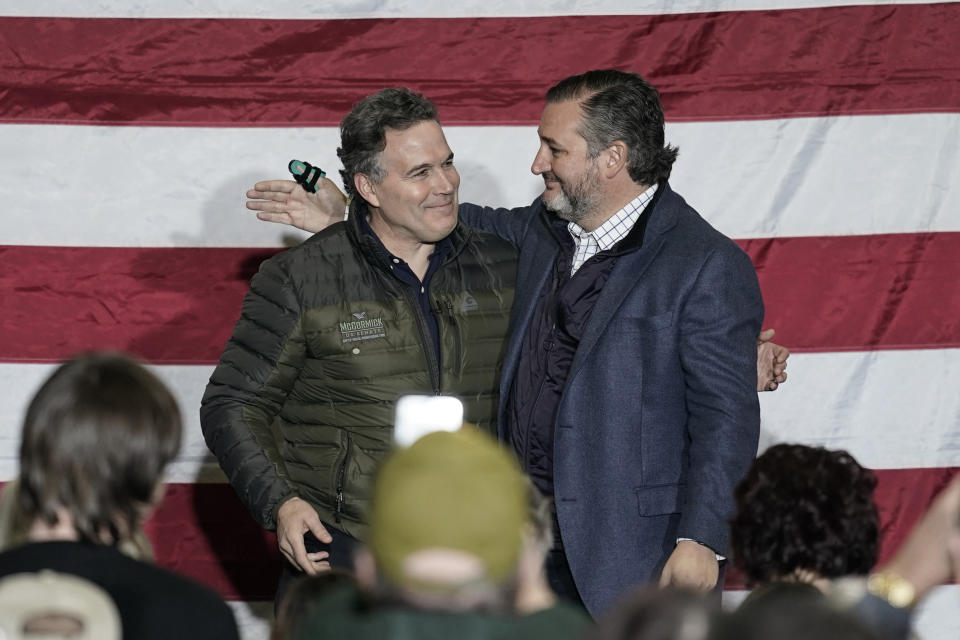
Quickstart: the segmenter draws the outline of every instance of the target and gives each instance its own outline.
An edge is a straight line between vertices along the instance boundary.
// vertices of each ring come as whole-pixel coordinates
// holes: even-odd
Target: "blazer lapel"
[[[600,337],[607,328],[625,299],[639,284],[647,270],[661,250],[665,241],[665,235],[676,223],[676,197],[665,183],[661,187],[665,190],[651,215],[641,247],[637,250],[619,257],[615,266],[598,298],[588,321],[574,357],[567,380],[567,387],[590,355]]]

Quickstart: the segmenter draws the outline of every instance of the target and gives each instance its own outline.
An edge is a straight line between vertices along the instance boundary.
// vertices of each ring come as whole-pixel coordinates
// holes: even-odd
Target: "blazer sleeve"
[[[734,510],[733,490],[755,457],[759,438],[760,416],[756,386],[756,339],[763,321],[763,302],[755,270],[749,257],[731,241],[724,239],[722,245],[708,254],[680,314],[680,353],[688,412],[689,466],[678,537],[692,539],[707,545],[719,554],[726,554],[728,542],[728,521]]]
[[[469,203],[462,203],[459,207],[459,216],[467,225],[495,235],[519,248],[531,224],[537,217],[537,206],[536,201],[531,206],[512,209],[485,207]]]
[[[288,481],[284,463],[272,425],[303,366],[306,350],[302,332],[300,307],[290,275],[275,258],[263,264],[251,282],[251,287],[242,305],[241,316],[205,391],[200,408],[201,427],[208,447],[214,453],[232,485],[257,521],[267,529],[276,529],[276,511],[283,502],[297,493]]]

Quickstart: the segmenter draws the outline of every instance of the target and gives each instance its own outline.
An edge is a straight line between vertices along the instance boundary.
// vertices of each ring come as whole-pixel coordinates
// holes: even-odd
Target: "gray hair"
[[[356,174],[366,175],[374,183],[378,184],[386,177],[380,162],[380,155],[386,145],[386,129],[405,130],[423,121],[437,121],[437,111],[435,105],[421,94],[403,86],[383,89],[360,100],[340,123],[341,144],[336,153],[344,166],[340,172],[347,195],[351,198],[351,214],[358,199],[353,179]]]
[[[628,172],[633,181],[639,184],[652,185],[668,178],[679,150],[671,145],[665,145],[664,116],[657,90],[637,74],[614,70],[595,70],[566,78],[547,91],[546,103],[556,103],[579,99],[583,116],[578,133],[586,140],[590,157],[594,157],[616,140],[624,141],[628,149]]]

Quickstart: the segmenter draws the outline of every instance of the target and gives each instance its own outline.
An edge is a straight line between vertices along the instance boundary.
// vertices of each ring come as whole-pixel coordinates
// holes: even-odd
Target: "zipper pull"
[[[461,339],[461,330],[456,316],[454,312],[452,301],[447,297],[444,301],[454,337],[455,344],[454,363],[454,369],[459,377],[463,372],[463,360]]]
[[[342,490],[338,490],[336,497],[336,510],[334,515],[335,517],[335,522],[340,523],[343,504],[344,499]]]

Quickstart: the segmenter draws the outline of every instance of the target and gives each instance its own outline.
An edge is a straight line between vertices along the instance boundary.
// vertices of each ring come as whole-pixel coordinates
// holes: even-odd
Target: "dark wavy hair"
[[[57,509],[65,509],[71,516],[80,539],[89,542],[118,544],[131,536],[153,501],[165,467],[177,454],[181,440],[181,417],[174,396],[155,375],[128,357],[112,353],[92,353],[77,357],[58,367],[44,383],[29,405],[24,421],[21,446],[19,499],[24,512],[31,520],[38,518],[53,526],[58,520]]]
[[[351,214],[358,200],[353,177],[359,173],[368,176],[373,183],[380,183],[385,176],[380,160],[380,153],[386,148],[386,129],[405,130],[423,121],[438,121],[436,106],[423,95],[405,87],[392,87],[383,89],[360,100],[343,119],[340,124],[341,144],[336,153],[344,166],[340,172],[344,187],[351,200]]]
[[[633,181],[639,184],[652,185],[669,178],[678,149],[671,145],[665,145],[664,116],[658,91],[638,74],[614,70],[595,70],[566,78],[547,91],[546,102],[551,103],[579,100],[583,117],[578,133],[586,140],[590,157],[594,157],[616,140],[624,141],[628,149],[628,172]]]
[[[808,570],[830,579],[847,575],[867,574],[877,560],[879,530],[877,509],[872,497],[877,481],[874,473],[863,467],[847,452],[803,445],[779,444],[770,448],[756,459],[745,477],[735,489],[737,512],[731,523],[732,563],[756,584],[790,576],[799,570]]]

